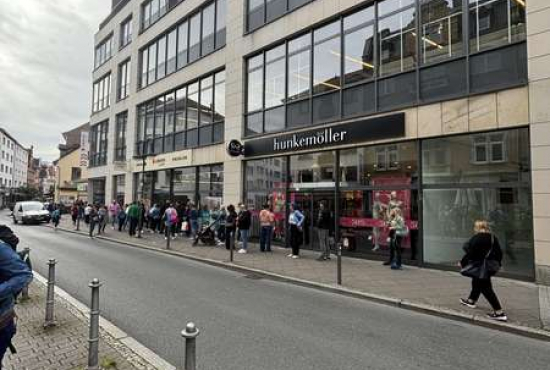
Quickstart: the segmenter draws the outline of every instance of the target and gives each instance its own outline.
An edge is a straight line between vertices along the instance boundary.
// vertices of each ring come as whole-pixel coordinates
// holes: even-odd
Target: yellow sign
[[[147,157],[145,163],[145,171],[155,171],[165,169],[169,169],[174,168],[191,166],[192,158],[192,153],[190,150],[163,154]],[[143,169],[143,159],[133,159],[133,172],[141,172]]]

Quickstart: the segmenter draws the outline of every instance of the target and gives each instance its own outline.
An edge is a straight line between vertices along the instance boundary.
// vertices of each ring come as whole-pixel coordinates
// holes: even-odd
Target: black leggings
[[[477,302],[481,294],[485,297],[495,311],[498,311],[502,309],[501,305],[493,289],[491,279],[480,279],[472,278],[472,290],[470,294],[469,299],[474,302]]]

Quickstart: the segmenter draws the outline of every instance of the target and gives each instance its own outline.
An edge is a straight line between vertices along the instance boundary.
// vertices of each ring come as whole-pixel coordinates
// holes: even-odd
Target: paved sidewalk
[[[470,280],[455,272],[444,271],[406,266],[400,271],[391,270],[380,262],[348,257],[343,257],[342,267],[343,287],[373,296],[379,296],[388,301],[395,300],[395,304],[406,303],[409,307],[415,306],[435,311],[452,311],[453,315],[458,315],[467,320],[484,321],[485,315],[491,308],[484,299],[480,299],[477,310],[472,310],[460,305],[459,298],[467,296],[470,288]],[[319,252],[303,250],[300,259],[295,260],[286,257],[289,250],[282,248],[274,248],[273,253],[261,253],[257,244],[249,243],[249,254],[234,253],[234,266],[248,268],[295,279],[335,286],[337,265],[335,257],[325,262],[316,261]],[[541,320],[539,306],[539,289],[537,284],[501,278],[494,278],[495,289],[507,312],[510,324],[535,329],[544,329]],[[190,239],[179,238],[171,241],[171,250],[193,258],[206,259],[223,263],[229,262],[229,252],[223,247],[212,247],[201,245],[192,248]],[[113,230],[108,227],[104,237],[129,244],[140,245],[150,248],[166,249],[166,242],[163,236],[145,232],[142,239],[132,238],[126,233]],[[61,227],[69,231],[75,231],[70,220],[64,220]]]
[[[58,326],[46,329],[43,328],[45,309],[45,302],[46,290],[43,284],[35,280],[31,283],[29,291],[30,299],[19,303],[16,308],[18,316],[18,331],[13,343],[19,352],[14,355],[6,355],[4,363],[6,370],[83,370],[87,368],[88,336],[88,324],[87,317],[60,297],[56,295],[55,308],[55,318]],[[147,363],[123,344],[101,329],[100,350],[100,362],[105,370],[155,370],[155,368]]]

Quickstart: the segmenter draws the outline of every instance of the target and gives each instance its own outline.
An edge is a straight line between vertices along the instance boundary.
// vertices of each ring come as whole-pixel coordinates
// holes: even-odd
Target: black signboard
[[[280,153],[298,152],[302,150],[320,149],[343,145],[387,139],[405,137],[405,113],[399,113],[386,116],[360,120],[338,125],[320,128],[315,130],[303,131],[298,133],[277,135],[266,138],[248,140],[244,145],[244,153],[246,157],[269,155]]]

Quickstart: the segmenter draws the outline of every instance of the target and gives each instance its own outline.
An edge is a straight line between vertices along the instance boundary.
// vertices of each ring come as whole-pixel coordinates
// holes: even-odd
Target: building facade
[[[1,154],[0,161],[0,186],[7,189],[23,187],[27,187],[28,150],[26,149],[4,129],[0,127],[0,150]]]
[[[210,210],[229,203],[246,202],[255,215],[267,203],[276,213],[275,238],[285,244],[287,237],[285,222],[291,204],[297,204],[306,212],[305,247],[318,249],[315,224],[320,202],[325,204],[334,216],[334,230],[344,242],[344,255],[376,259],[388,258],[387,223],[390,211],[400,208],[410,232],[403,242],[404,259],[422,266],[453,268],[476,219],[488,219],[505,250],[504,275],[550,284],[550,230],[544,227],[550,216],[550,104],[546,101],[550,90],[550,23],[550,4],[543,0],[246,0],[151,0],[118,2],[97,33],[90,138],[89,198],[98,201],[143,199],[148,204],[170,201],[190,201]],[[242,155],[230,156],[226,149],[233,139],[245,144]],[[259,231],[255,219],[252,236]]]

